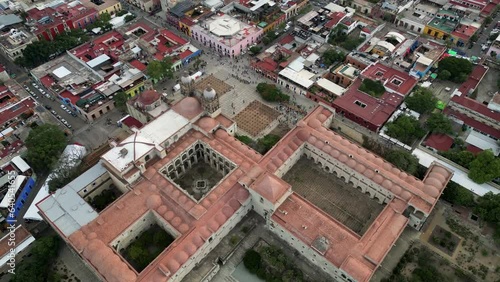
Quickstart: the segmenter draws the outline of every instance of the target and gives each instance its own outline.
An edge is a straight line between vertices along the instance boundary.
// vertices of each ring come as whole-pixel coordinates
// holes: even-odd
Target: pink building
[[[254,43],[259,42],[263,34],[263,30],[254,26],[251,26],[236,19],[228,15],[222,14],[223,15],[218,14],[211,17],[203,23],[193,26],[192,31],[192,37],[203,44],[215,50],[222,55],[234,57],[239,55],[250,47]]]

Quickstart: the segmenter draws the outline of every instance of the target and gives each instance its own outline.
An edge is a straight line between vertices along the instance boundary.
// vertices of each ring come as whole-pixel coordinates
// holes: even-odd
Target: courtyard
[[[201,199],[222,179],[224,175],[218,170],[213,168],[208,164],[202,161],[200,161],[187,170],[185,174],[181,175],[173,181],[177,184],[194,198],[199,201]]]
[[[240,112],[236,115],[235,119],[239,127],[244,131],[254,137],[259,135],[267,127],[280,116],[280,113],[272,108],[256,100],[254,100],[246,107]]]
[[[300,195],[349,228],[361,236],[363,235],[385,206],[380,204],[375,200],[370,198],[368,194],[364,194],[335,176],[334,174],[327,173],[312,161],[305,157],[301,157],[297,163],[284,175],[283,180],[291,184],[293,191]]]

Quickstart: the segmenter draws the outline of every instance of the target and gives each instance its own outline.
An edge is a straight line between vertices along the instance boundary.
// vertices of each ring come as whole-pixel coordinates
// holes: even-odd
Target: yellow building
[[[108,13],[112,15],[122,10],[122,8],[121,3],[117,0],[109,0],[103,1],[103,3],[99,5],[97,5],[89,0],[81,0],[80,2],[85,6],[89,8],[93,8],[97,10],[99,15],[106,13]]]
[[[460,22],[460,18],[456,13],[446,10],[440,10],[437,14],[425,27],[423,33],[440,40],[447,40]]]

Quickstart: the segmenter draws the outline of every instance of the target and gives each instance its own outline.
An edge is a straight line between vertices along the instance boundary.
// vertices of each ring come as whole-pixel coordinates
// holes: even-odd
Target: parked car
[[[61,107],[61,109],[65,110],[68,108],[64,105],[59,106]]]
[[[73,117],[77,117],[77,114],[73,112],[71,112],[71,114]]]
[[[71,112],[68,108],[66,111],[66,112],[71,115],[72,114],[72,110]]]
[[[55,110],[51,110],[51,113],[56,116],[57,116],[57,112]]]
[[[43,106],[48,110],[51,110],[52,109],[51,106],[47,105]]]

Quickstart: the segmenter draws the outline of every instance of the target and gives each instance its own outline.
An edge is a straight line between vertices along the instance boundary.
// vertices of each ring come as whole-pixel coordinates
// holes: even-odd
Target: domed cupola
[[[216,97],[216,93],[215,89],[212,88],[210,84],[209,83],[203,93],[203,97],[206,99],[210,100],[215,98]]]

